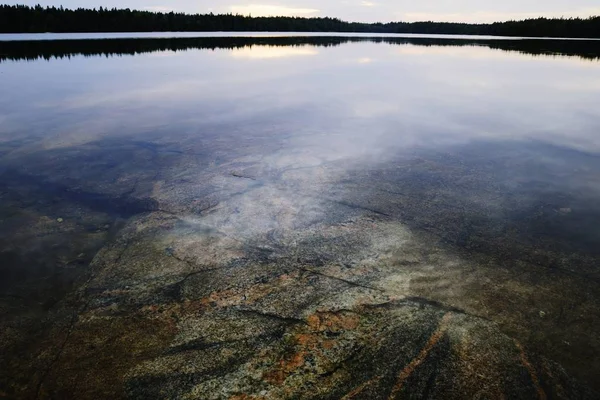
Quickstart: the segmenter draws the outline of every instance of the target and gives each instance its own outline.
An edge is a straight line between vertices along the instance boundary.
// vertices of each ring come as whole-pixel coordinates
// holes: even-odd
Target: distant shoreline
[[[270,17],[256,17],[228,14],[199,14],[165,13],[124,9],[85,9],[81,8],[74,10],[53,7],[0,5],[0,33],[131,33],[154,32],[266,32],[341,33],[400,34],[419,34],[516,37],[537,38],[596,39],[600,38],[600,16],[585,18],[553,19],[542,18],[481,24],[425,21],[421,22],[404,22],[370,23],[346,22],[336,18]]]
[[[353,38],[397,38],[434,39],[483,41],[487,40],[496,41],[535,40],[572,41],[600,41],[600,38],[545,37],[527,37],[480,35],[430,34],[408,34],[386,33],[352,32],[269,32],[253,31],[249,32],[231,31],[222,31],[210,32],[152,31],[150,32],[72,32],[14,33],[0,33],[0,41],[21,41],[84,40],[133,39],[168,39],[221,38],[283,38],[287,37],[326,38],[346,37]]]

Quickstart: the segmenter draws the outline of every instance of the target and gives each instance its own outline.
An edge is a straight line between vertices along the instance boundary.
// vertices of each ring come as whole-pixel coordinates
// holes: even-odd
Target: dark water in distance
[[[267,239],[337,217],[336,211],[322,206],[321,200],[395,219],[416,232],[426,232],[473,260],[490,260],[517,268],[528,262],[545,272],[526,279],[534,289],[544,275],[578,281],[583,289],[559,292],[553,324],[530,330],[552,332],[547,342],[531,340],[532,347],[565,365],[568,371],[591,387],[599,369],[600,343],[594,318],[599,312],[600,202],[600,41],[435,38],[282,36],[20,41],[0,41],[0,289],[3,301],[2,318],[34,309],[43,314],[86,277],[86,267],[101,247],[115,239],[131,216],[160,211],[194,220],[224,197],[240,203],[229,218],[208,221],[239,240]],[[227,182],[233,178],[270,191],[253,198]],[[574,291],[587,300],[585,311],[562,306]],[[290,207],[298,211],[289,220],[280,216]],[[517,336],[521,331],[507,323],[506,331]]]
[[[53,40],[111,39],[121,39],[186,38],[252,37],[256,38],[265,37],[288,37],[292,36],[301,37],[359,37],[366,38],[377,37],[425,39],[437,38],[442,39],[490,40],[513,40],[528,39],[521,37],[499,36],[469,35],[414,34],[372,33],[308,32],[227,32],[217,31],[219,32],[114,32],[92,33],[32,33],[0,34],[0,41]],[[555,38],[551,40],[586,41],[598,41],[599,39]],[[539,37],[530,39],[547,40]]]

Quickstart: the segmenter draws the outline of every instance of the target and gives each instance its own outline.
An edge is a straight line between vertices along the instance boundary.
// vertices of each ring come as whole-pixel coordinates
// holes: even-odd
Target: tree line
[[[336,18],[266,17],[257,17],[229,14],[201,14],[167,13],[111,8],[88,9],[80,8],[72,10],[61,7],[23,6],[0,5],[0,33],[78,32],[139,32],[162,31],[241,31],[326,32],[403,33],[522,36],[534,37],[600,38],[600,16],[586,18],[552,19],[542,18],[484,24],[451,23],[447,22],[412,22],[366,23],[346,22]]]
[[[526,39],[522,40],[485,40],[381,37],[376,38],[354,37],[319,37],[298,36],[294,37],[214,37],[192,38],[154,38],[113,40],[109,39],[22,41],[0,41],[0,62],[10,60],[28,60],[62,58],[68,58],[74,56],[116,56],[131,55],[161,51],[185,51],[195,49],[235,49],[256,46],[312,46],[325,47],[338,46],[346,43],[363,42],[385,43],[392,45],[439,46],[481,46],[489,48],[538,56],[572,56],[590,60],[600,60],[600,48],[596,41],[582,40],[575,41]]]

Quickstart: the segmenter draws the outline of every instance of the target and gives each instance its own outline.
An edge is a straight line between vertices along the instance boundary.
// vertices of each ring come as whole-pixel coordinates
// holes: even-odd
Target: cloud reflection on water
[[[232,49],[230,55],[235,58],[260,59],[272,59],[301,56],[313,56],[319,54],[316,48],[307,46],[299,47],[284,47],[264,46],[255,46]]]
[[[30,115],[38,115],[38,124],[31,124],[30,133],[42,134],[46,142],[58,141],[63,146],[82,142],[74,138],[80,132],[90,141],[97,135],[104,137],[142,134],[164,129],[165,122],[173,126],[173,137],[185,131],[200,132],[224,121],[245,126],[244,135],[260,135],[260,125],[283,120],[295,129],[291,137],[301,143],[314,136],[315,151],[351,158],[368,150],[382,153],[410,146],[442,146],[484,138],[498,140],[543,140],[562,146],[598,151],[600,146],[595,134],[599,126],[598,112],[589,105],[600,103],[600,94],[595,90],[600,64],[575,58],[550,58],[503,52],[481,46],[421,46],[414,44],[378,44],[359,42],[324,49],[312,46],[281,46],[257,45],[226,50],[179,52],[177,58],[153,56],[171,52],[162,52],[124,59],[86,58],[4,65],[3,86],[16,94],[2,103],[5,123],[0,131],[1,136],[14,138],[15,131],[8,127],[27,126]],[[22,97],[14,83],[25,79],[36,81]],[[44,125],[43,118],[53,115],[53,123]],[[62,85],[67,78],[75,84],[69,86]],[[61,114],[61,120],[54,119],[57,112]]]

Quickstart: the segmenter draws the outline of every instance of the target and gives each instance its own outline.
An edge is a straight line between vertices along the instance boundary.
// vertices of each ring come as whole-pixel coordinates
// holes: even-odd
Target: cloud
[[[480,23],[515,20],[544,17],[551,18],[561,18],[580,17],[584,18],[590,15],[600,15],[600,8],[588,8],[569,11],[541,12],[503,12],[485,11],[446,13],[424,12],[408,12],[396,14],[399,20],[410,22],[419,21],[448,21],[457,22]]]
[[[373,7],[377,5],[376,3],[368,1],[363,1],[359,4],[361,4],[361,6],[368,7]]]
[[[248,5],[233,5],[229,7],[232,13],[237,14],[257,16],[310,16],[321,12],[317,9],[305,8],[298,8],[274,5],[254,4]]]
[[[143,10],[147,11],[156,12],[168,13],[175,10],[174,8],[169,6],[164,6],[158,5],[156,6],[151,6],[143,7]]]

